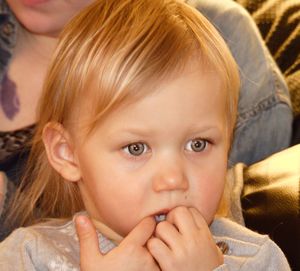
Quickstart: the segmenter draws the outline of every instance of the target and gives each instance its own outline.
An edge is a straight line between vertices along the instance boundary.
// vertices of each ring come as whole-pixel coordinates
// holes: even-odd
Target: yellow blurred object
[[[267,234],[279,245],[286,255],[293,270],[300,270],[300,175],[300,144],[299,144],[275,154],[260,162],[254,164],[248,167],[244,167],[243,175],[244,183],[241,200],[245,225],[249,228],[260,233]]]

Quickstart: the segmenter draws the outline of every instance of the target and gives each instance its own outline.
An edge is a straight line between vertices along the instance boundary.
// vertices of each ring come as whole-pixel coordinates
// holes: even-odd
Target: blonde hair
[[[16,198],[15,206],[12,210],[11,218],[15,218],[22,225],[29,225],[38,219],[49,218],[68,218],[78,211],[84,209],[77,184],[63,181],[62,177],[49,165],[42,140],[43,127],[50,121],[58,122],[65,126],[71,126],[73,121],[72,114],[82,105],[84,97],[88,97],[89,108],[91,108],[93,117],[87,125],[90,132],[104,116],[122,104],[143,97],[153,91],[155,82],[160,82],[178,72],[196,56],[203,66],[217,73],[222,82],[222,91],[227,93],[226,97],[228,128],[231,134],[236,120],[239,84],[239,78],[237,66],[225,43],[214,27],[197,10],[180,0],[97,0],[75,17],[68,23],[63,32],[46,78],[38,112],[39,121],[33,143],[26,176],[23,181]]]

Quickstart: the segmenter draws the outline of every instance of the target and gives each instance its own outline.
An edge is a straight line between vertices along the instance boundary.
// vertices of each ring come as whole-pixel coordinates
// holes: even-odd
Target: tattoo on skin
[[[13,120],[14,118],[20,110],[20,103],[19,98],[17,94],[16,85],[8,76],[5,72],[0,88],[0,105],[5,115],[9,120]]]

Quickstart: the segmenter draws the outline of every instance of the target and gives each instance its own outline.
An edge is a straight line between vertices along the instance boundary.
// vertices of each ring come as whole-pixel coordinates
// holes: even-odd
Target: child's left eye
[[[129,144],[126,146],[122,148],[127,154],[135,156],[139,156],[147,152],[149,148],[148,147],[146,144],[141,142],[136,142],[138,143],[133,143]]]
[[[207,140],[203,139],[195,139],[188,141],[188,142],[186,146],[186,150],[196,152],[201,152],[207,148],[208,142]]]

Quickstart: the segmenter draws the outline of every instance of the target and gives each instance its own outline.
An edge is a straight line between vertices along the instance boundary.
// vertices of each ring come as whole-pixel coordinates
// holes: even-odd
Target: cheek
[[[207,173],[202,173],[194,177],[193,185],[191,187],[191,193],[192,193],[190,206],[191,205],[199,210],[209,225],[214,217],[218,208],[224,190],[225,180],[226,168],[219,168],[218,170],[214,170],[206,172]]]
[[[93,216],[111,228],[119,234],[125,236],[139,221],[142,217],[142,209],[144,198],[144,193],[143,184],[137,182],[136,178],[126,173],[117,167],[112,168],[108,166],[100,165],[94,167],[84,168],[83,183],[87,192],[85,202],[89,202],[87,209],[89,212],[93,211]]]
[[[103,199],[97,202],[97,207],[98,216],[100,220],[112,229],[122,236],[126,236],[134,227],[141,219],[143,216],[142,205],[143,207],[143,199],[138,195],[139,191],[119,189],[109,189]]]

